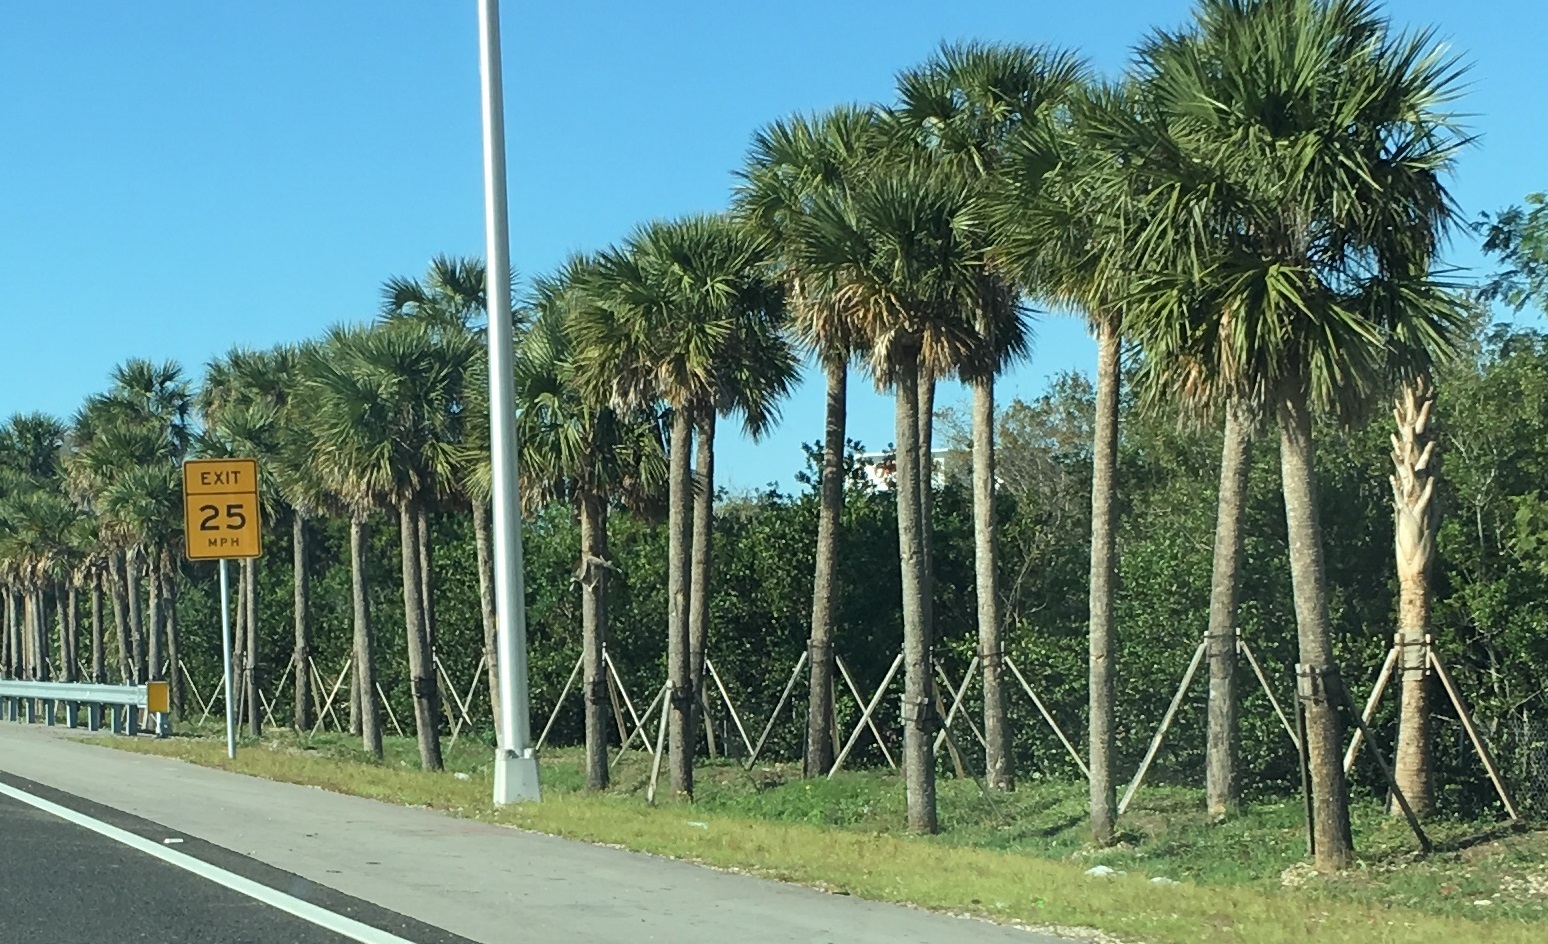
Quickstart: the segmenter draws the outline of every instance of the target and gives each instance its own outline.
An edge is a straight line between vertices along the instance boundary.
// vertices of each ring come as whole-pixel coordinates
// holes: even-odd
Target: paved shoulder
[[[142,818],[294,874],[306,880],[478,942],[613,941],[718,944],[729,940],[758,944],[1060,944],[1056,939],[1015,929],[817,892],[809,889],[496,826],[197,767],[161,758],[123,753],[72,743],[39,730],[0,725],[0,769]]]

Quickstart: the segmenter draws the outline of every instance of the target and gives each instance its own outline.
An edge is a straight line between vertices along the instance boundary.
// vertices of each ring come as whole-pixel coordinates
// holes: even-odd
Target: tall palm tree
[[[574,321],[580,383],[587,396],[607,401],[627,413],[660,399],[672,410],[669,475],[669,585],[668,656],[671,771],[674,793],[691,798],[693,789],[694,728],[707,626],[709,522],[713,498],[713,440],[718,413],[739,412],[748,430],[757,435],[773,421],[777,402],[794,378],[795,357],[779,333],[783,300],[769,277],[766,245],[749,230],[722,216],[697,216],[644,226],[619,247],[600,253],[586,289],[592,301]],[[691,459],[695,430],[700,438],[697,510],[692,509],[695,482]]]
[[[590,261],[574,258],[555,276],[537,280],[531,307],[538,317],[521,338],[516,361],[517,401],[524,404],[518,420],[522,453],[523,499],[534,507],[558,500],[574,504],[580,520],[581,544],[576,572],[582,593],[583,676],[587,789],[606,789],[609,779],[607,730],[609,698],[604,653],[608,633],[607,578],[612,566],[608,553],[607,526],[610,505],[619,498],[639,498],[666,480],[659,419],[649,414],[620,414],[608,404],[587,399],[575,381],[576,355],[571,330],[588,302],[585,289]]]
[[[1435,807],[1430,720],[1430,680],[1426,656],[1432,593],[1430,581],[1435,552],[1436,512],[1434,502],[1436,438],[1430,420],[1436,392],[1428,373],[1421,373],[1400,387],[1394,410],[1397,431],[1392,440],[1395,551],[1399,584],[1398,626],[1402,676],[1400,717],[1394,771],[1398,786],[1419,816],[1431,815]]]
[[[1089,600],[1089,751],[1091,828],[1095,842],[1109,844],[1116,836],[1115,705],[1116,478],[1121,340],[1132,245],[1130,238],[1132,203],[1119,156],[1089,132],[1102,115],[1132,110],[1132,89],[1095,85],[1070,94],[1071,120],[1047,135],[1035,126],[1017,134],[1010,143],[1002,190],[997,205],[997,253],[1033,297],[1083,313],[1097,341],[1096,410],[1093,448],[1092,507]]]
[[[846,435],[849,361],[867,345],[857,314],[839,304],[834,286],[801,267],[796,220],[808,214],[818,193],[831,194],[860,179],[881,152],[885,141],[876,109],[845,106],[809,118],[799,115],[770,124],[755,135],[737,193],[737,211],[769,239],[775,250],[779,276],[786,288],[794,333],[812,350],[823,367],[826,384],[824,437],[809,646],[809,699],[805,775],[817,777],[834,765],[834,672],[833,617],[836,602],[838,534],[844,506],[844,454]]]
[[[943,46],[926,63],[900,76],[898,117],[915,142],[989,198],[1005,189],[1003,169],[1013,152],[1013,143],[1047,140],[1055,116],[1083,75],[1079,58],[1061,50],[1006,44],[969,43]],[[983,671],[987,782],[996,789],[1011,789],[1014,783],[1001,672],[1002,649],[997,578],[997,524],[995,516],[994,389],[995,376],[1029,348],[1014,276],[1002,267],[986,265],[981,273],[972,313],[980,338],[975,350],[959,366],[959,373],[973,391],[973,469],[976,584],[980,650]],[[1025,189],[1035,182],[1023,174],[1016,183]]]
[[[1318,868],[1338,870],[1353,860],[1339,713],[1348,700],[1334,660],[1313,459],[1312,412],[1350,417],[1386,387],[1393,372],[1411,377],[1450,349],[1466,321],[1457,300],[1432,273],[1433,254],[1455,211],[1440,179],[1464,141],[1445,108],[1462,70],[1429,33],[1401,34],[1362,0],[1200,0],[1195,27],[1180,33],[1156,33],[1139,50],[1138,69],[1150,91],[1153,121],[1113,123],[1146,189],[1144,223],[1135,240],[1145,263],[1134,279],[1133,324],[1148,356],[1194,367],[1238,401],[1271,403],[1277,415],[1292,583],[1296,608]]]
[[[928,599],[930,576],[926,559],[920,465],[927,460],[919,416],[921,377],[933,365],[954,363],[965,356],[977,338],[970,316],[973,289],[982,273],[984,209],[974,190],[959,177],[923,162],[902,160],[839,192],[818,194],[809,213],[796,221],[801,266],[835,287],[838,301],[858,314],[871,341],[870,363],[880,383],[894,390],[896,406],[897,497],[903,593],[905,676],[904,715],[904,758],[909,828],[932,833],[937,827],[933,750],[932,671]]]
[[[441,769],[439,690],[425,613],[420,529],[422,504],[436,496],[439,483],[453,479],[461,436],[466,383],[477,342],[468,334],[437,333],[421,323],[407,322],[383,325],[369,330],[337,330],[331,333],[325,357],[319,359],[312,381],[318,388],[316,423],[322,460],[368,494],[382,494],[398,513],[407,644],[421,764],[427,770]]]

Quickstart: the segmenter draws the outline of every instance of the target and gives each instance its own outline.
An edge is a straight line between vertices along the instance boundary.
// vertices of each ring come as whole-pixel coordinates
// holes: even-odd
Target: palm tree
[[[1340,869],[1352,860],[1339,709],[1348,702],[1333,656],[1313,458],[1312,411],[1350,417],[1386,386],[1393,373],[1413,377],[1451,347],[1466,321],[1456,298],[1431,274],[1435,248],[1456,212],[1440,180],[1463,141],[1451,118],[1439,109],[1454,95],[1461,70],[1428,33],[1401,34],[1361,0],[1200,0],[1196,26],[1183,33],[1155,33],[1140,50],[1138,65],[1151,97],[1152,121],[1114,121],[1114,139],[1123,141],[1146,195],[1135,242],[1144,264],[1133,280],[1133,328],[1149,356],[1197,371],[1236,401],[1272,404],[1279,423],[1281,463],[1313,797],[1317,867]]]
[[[835,287],[837,300],[859,316],[872,345],[869,359],[879,383],[894,390],[896,406],[897,497],[903,593],[905,677],[904,716],[904,762],[909,828],[929,833],[937,828],[930,689],[932,672],[928,598],[930,577],[926,555],[921,491],[921,462],[929,460],[920,437],[920,379],[933,365],[954,363],[965,357],[977,338],[970,318],[973,290],[982,274],[983,204],[960,176],[945,174],[927,163],[901,160],[840,191],[817,194],[809,213],[795,221],[800,267]]]
[[[608,636],[607,577],[613,566],[608,556],[607,527],[609,508],[616,497],[640,497],[666,479],[659,420],[647,414],[621,415],[607,404],[588,400],[575,382],[576,358],[570,331],[588,302],[585,292],[590,260],[573,259],[554,277],[537,280],[532,307],[538,317],[521,339],[516,362],[517,401],[524,404],[519,419],[524,501],[535,507],[557,500],[574,504],[580,518],[581,542],[576,573],[582,592],[583,677],[587,788],[595,791],[607,788],[609,777],[607,730],[609,701],[603,650]]]
[[[756,134],[737,193],[738,212],[765,235],[775,248],[779,273],[789,300],[792,329],[822,363],[826,384],[825,421],[809,647],[810,669],[805,775],[818,776],[833,766],[834,686],[833,616],[836,602],[838,533],[843,512],[848,373],[850,360],[867,345],[857,315],[839,304],[834,288],[801,267],[795,220],[807,216],[818,193],[832,194],[862,177],[868,164],[876,160],[884,143],[878,112],[870,107],[840,107],[810,118],[799,115],[773,123]]]
[[[441,769],[439,691],[425,614],[420,541],[421,508],[443,482],[453,479],[460,440],[466,381],[477,343],[471,336],[436,332],[421,323],[402,322],[369,329],[337,329],[330,333],[324,356],[316,359],[311,383],[316,386],[316,417],[319,457],[345,488],[363,495],[381,495],[398,513],[407,647],[422,768]],[[369,698],[369,689],[361,686],[362,703]]]
[[[988,197],[1005,188],[1002,170],[1012,152],[1012,141],[1046,140],[1055,115],[1084,71],[1077,57],[1060,50],[1005,44],[944,45],[929,61],[899,77],[899,118],[915,142]],[[996,375],[1028,349],[1027,334],[1013,277],[1001,268],[984,266],[972,312],[980,338],[976,349],[959,366],[960,375],[973,391],[973,468],[976,583],[980,650],[983,669],[987,783],[1006,791],[1014,786],[1001,671],[1002,648],[997,580],[998,569],[994,447],[994,385]],[[1033,182],[1023,175],[1017,182],[1024,188]]]
[[[1130,111],[1132,90],[1097,85],[1070,95],[1073,120],[1046,134],[1034,126],[1013,137],[997,205],[997,252],[1031,295],[1084,314],[1097,341],[1096,411],[1093,450],[1091,557],[1089,595],[1089,755],[1091,826],[1094,840],[1103,845],[1114,841],[1117,807],[1114,767],[1115,739],[1115,695],[1116,473],[1121,341],[1129,265],[1131,201],[1119,156],[1089,132],[1103,115]]]
[[[670,408],[668,673],[671,690],[669,731],[673,790],[681,796],[692,797],[695,707],[699,699],[707,624],[710,518],[713,499],[713,441],[717,414],[739,412],[748,431],[756,435],[774,420],[776,403],[792,382],[796,359],[779,333],[783,299],[768,277],[767,247],[747,229],[721,216],[697,216],[644,226],[619,247],[599,253],[586,289],[592,301],[574,321],[580,384],[586,396],[613,404],[620,412],[634,412],[659,399]],[[700,439],[697,508],[690,510],[695,485],[690,459],[695,429]]]

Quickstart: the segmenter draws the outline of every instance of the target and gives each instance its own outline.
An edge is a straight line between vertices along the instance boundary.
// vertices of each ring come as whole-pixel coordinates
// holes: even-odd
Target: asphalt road
[[[666,859],[581,843],[444,814],[247,777],[161,758],[74,743],[59,729],[0,723],[0,784],[27,789],[154,841],[182,837],[175,849],[418,944],[476,941],[482,944],[728,944],[1070,944],[1065,938],[837,895]],[[228,929],[188,938],[188,927],[147,925],[139,910],[153,917],[171,913],[187,877],[167,876],[146,853],[127,861],[138,864],[64,873],[38,839],[11,840],[14,804],[5,805],[12,815],[0,820],[0,944],[142,941],[288,941],[334,940],[273,931],[265,924],[235,924],[266,936],[227,937]],[[27,937],[7,937],[12,928],[62,920],[50,907],[98,913],[90,925],[40,929]],[[12,883],[25,888],[29,916],[18,923],[8,911],[24,896],[9,894]],[[34,826],[28,834],[73,835],[59,825]],[[243,909],[217,887],[198,892]],[[707,835],[737,828],[734,821],[715,821]],[[684,817],[683,830],[704,830]]]
[[[170,944],[347,944],[357,939],[331,931],[232,889],[15,798],[0,794],[0,944],[89,944],[143,942]],[[17,778],[2,777],[0,783],[161,845],[241,879],[252,880],[294,899],[308,902],[417,944],[456,944],[465,940],[342,895],[327,888],[159,826]]]

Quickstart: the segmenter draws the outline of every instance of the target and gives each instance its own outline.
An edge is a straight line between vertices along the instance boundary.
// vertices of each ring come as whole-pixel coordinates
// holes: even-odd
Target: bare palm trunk
[[[697,432],[694,506],[691,559],[689,629],[690,673],[693,689],[691,711],[690,732],[697,732],[705,700],[704,683],[704,666],[707,648],[713,529],[715,411],[707,408],[699,419]],[[708,735],[710,754],[714,755],[713,735]]]
[[[181,719],[185,710],[185,700],[180,659],[180,638],[177,606],[176,561],[169,550],[165,555],[166,564],[163,570],[165,620],[167,655],[169,663],[169,699],[174,712]]]
[[[1429,426],[1435,396],[1428,377],[1423,377],[1401,390],[1394,413],[1398,432],[1392,438],[1392,457],[1396,473],[1390,478],[1394,496],[1396,561],[1400,588],[1398,623],[1402,672],[1401,707],[1394,775],[1400,789],[1417,816],[1434,814],[1433,766],[1430,730],[1430,688],[1426,660],[1431,601],[1430,574],[1434,551],[1435,513],[1433,504],[1435,440]],[[1394,816],[1401,810],[1394,804]]]
[[[498,662],[496,630],[496,617],[490,525],[491,514],[490,505],[476,498],[473,502],[473,520],[481,612],[483,623],[484,654],[486,662],[487,678],[492,720],[500,717]]]
[[[820,496],[809,652],[811,663],[805,775],[809,777],[820,776],[833,767],[834,685],[833,615],[837,572],[837,542],[844,506],[844,471],[848,365],[840,359],[826,365],[827,389],[823,464],[820,483]]]
[[[109,582],[119,660],[120,676],[124,683],[128,684],[134,681],[131,643],[128,619],[126,559],[124,551],[116,550],[109,554]]]
[[[432,657],[431,672],[435,674],[433,657],[437,650],[436,631],[433,556],[433,546],[428,505],[423,501],[418,504],[416,520],[422,612],[427,650]]]
[[[1119,365],[1120,342],[1116,323],[1110,317],[1099,324],[1092,492],[1092,534],[1089,597],[1089,749],[1091,825],[1094,842],[1104,845],[1114,842],[1117,816],[1114,771],[1115,735],[1115,666],[1116,632],[1114,621],[1116,571],[1115,480],[1118,437]]]
[[[91,615],[91,680],[97,684],[106,684],[106,661],[105,656],[104,623],[103,575],[99,570],[93,572],[91,579],[91,595],[90,599]]]
[[[126,588],[128,600],[129,623],[132,651],[133,680],[135,684],[142,684],[148,679],[146,662],[147,650],[144,628],[144,601],[140,587],[141,563],[138,550],[126,551]]]
[[[399,508],[403,595],[408,658],[421,766],[425,770],[440,770],[443,766],[441,754],[438,709],[438,688],[425,631],[420,565],[421,559],[418,546],[417,510],[415,501],[404,501]]]
[[[18,609],[18,603],[15,591],[8,587],[4,590],[4,627],[6,642],[5,658],[0,664],[0,671],[13,679],[21,674],[21,630]]]
[[[307,518],[297,509],[292,517],[293,612],[295,643],[292,664],[294,675],[294,727],[301,732],[311,731],[312,723],[312,704],[313,696],[309,668],[311,657],[310,583]]]
[[[689,562],[691,554],[692,481],[690,465],[693,425],[688,409],[677,409],[674,413],[671,435],[669,468],[668,679],[670,690],[668,727],[671,779],[674,792],[681,798],[691,798],[693,793],[694,755],[696,744],[692,723],[693,692],[688,630],[689,610]]]
[[[1325,873],[1346,868],[1353,860],[1347,786],[1342,766],[1343,730],[1338,708],[1343,692],[1333,655],[1326,594],[1322,536],[1315,490],[1314,452],[1311,419],[1304,392],[1296,392],[1283,403],[1281,415],[1281,466],[1288,535],[1293,594],[1297,618],[1301,672],[1309,674],[1313,696],[1305,700],[1307,757],[1312,784],[1316,867]]]
[[[146,577],[148,602],[145,627],[148,668],[148,674],[144,677],[150,681],[165,681],[165,661],[163,629],[163,583],[161,579],[159,551],[154,550],[146,551]]]
[[[239,726],[245,723],[246,701],[249,692],[248,677],[246,669],[246,651],[248,640],[247,628],[249,611],[246,604],[247,568],[244,561],[237,564],[237,579],[235,597],[235,613],[233,625],[232,678],[234,704],[233,711],[234,723]]]
[[[1206,789],[1208,813],[1218,819],[1235,812],[1240,800],[1237,773],[1239,696],[1236,685],[1237,655],[1236,622],[1239,592],[1238,576],[1243,550],[1243,520],[1248,483],[1250,432],[1235,407],[1228,407],[1225,421],[1219,487],[1208,627],[1209,679]]]
[[[246,657],[246,690],[248,726],[253,738],[261,737],[263,720],[261,688],[265,681],[261,668],[261,641],[259,627],[257,599],[257,562],[252,558],[243,561],[245,576],[244,596],[247,615],[246,624],[247,634]]]
[[[54,589],[55,617],[58,628],[59,656],[59,665],[55,676],[66,683],[75,681],[74,651],[71,625],[69,621],[67,594],[64,583],[56,582]]]
[[[588,492],[581,497],[581,561],[580,570],[582,590],[584,704],[585,711],[586,776],[588,790],[604,790],[609,783],[608,729],[610,700],[603,654],[608,631],[606,594],[607,588],[607,503],[603,496]]]
[[[357,512],[351,516],[350,540],[353,619],[353,638],[354,686],[360,694],[358,698],[360,731],[364,749],[380,759],[383,753],[380,711],[375,698],[375,671],[369,608],[367,577],[367,525],[364,515]]]
[[[934,631],[934,580],[933,529],[934,485],[933,431],[936,379],[933,373],[921,368],[918,389],[918,469],[921,538],[924,569],[923,618],[927,636],[933,647]]]
[[[79,678],[79,598],[77,588],[73,580],[61,585],[60,592],[64,602],[61,617],[63,627],[62,666],[63,680],[67,682],[76,682]]]
[[[994,378],[987,376],[973,380],[972,437],[976,589],[980,655],[983,673],[986,780],[991,789],[1010,790],[1014,788],[1014,776],[1011,764],[1006,706],[1001,674],[1003,655],[999,610],[995,462],[995,417]]]
[[[896,375],[896,480],[902,586],[903,591],[905,690],[903,702],[904,738],[903,758],[909,829],[933,834],[937,829],[936,787],[932,741],[936,725],[930,694],[932,664],[928,600],[929,588],[921,491],[920,386],[917,349],[899,354]]]

